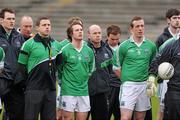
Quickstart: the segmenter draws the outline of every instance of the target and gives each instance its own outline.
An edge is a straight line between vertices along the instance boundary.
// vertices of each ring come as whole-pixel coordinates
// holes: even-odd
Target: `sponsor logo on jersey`
[[[149,54],[149,52],[150,52],[148,48],[147,47],[144,51],[145,54]]]

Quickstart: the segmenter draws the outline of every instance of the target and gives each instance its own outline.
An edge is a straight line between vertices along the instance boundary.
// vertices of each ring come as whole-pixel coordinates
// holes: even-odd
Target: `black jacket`
[[[167,40],[172,37],[173,37],[169,31],[167,26],[164,30],[164,32],[157,38],[156,43],[157,48],[158,48]]]
[[[94,48],[94,46],[89,42],[88,41],[88,46],[91,47],[94,52],[95,56],[95,70],[90,77],[88,82],[89,88],[89,94],[90,96],[101,93],[108,93],[110,89],[109,84],[109,80],[112,78],[111,75],[113,71],[112,68],[112,54],[110,50],[105,46],[104,42],[101,42],[101,47],[99,48]],[[105,62],[107,62],[107,66],[103,67]]]
[[[110,84],[110,86],[115,87],[120,87],[120,83],[121,85],[120,79],[116,76],[114,72],[111,74],[112,78],[109,82]],[[106,39],[105,45],[111,52],[113,55],[113,51],[110,47]],[[118,46],[120,44],[119,42]]]
[[[18,33],[15,29],[13,29],[9,37],[9,39],[7,39],[5,33],[6,35],[6,32],[2,26],[0,24],[0,47],[2,47],[5,53],[4,64],[4,70],[3,75],[0,76],[0,79],[8,80],[13,81],[15,80],[17,67],[17,63],[18,57],[20,50],[21,47],[24,41],[25,41],[22,35]]]
[[[171,63],[174,67],[174,73],[173,77],[169,80],[168,85],[168,90],[179,91],[180,91],[180,39],[179,39],[175,41],[174,41],[166,46],[161,52],[160,50],[160,53],[156,55],[156,56],[152,61],[150,65],[150,69],[149,70],[150,74],[154,74],[157,75],[157,73],[158,65],[163,62],[167,62]]]

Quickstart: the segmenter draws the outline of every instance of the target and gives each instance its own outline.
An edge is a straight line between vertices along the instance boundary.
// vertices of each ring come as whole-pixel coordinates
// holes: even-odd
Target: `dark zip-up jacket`
[[[15,79],[15,75],[17,67],[17,61],[20,50],[21,47],[25,40],[24,39],[22,35],[18,33],[15,29],[13,29],[9,38],[10,39],[7,39],[5,33],[6,35],[6,32],[2,26],[0,26],[0,47],[2,47],[5,53],[4,66],[4,74],[1,76],[0,77],[2,79],[10,80],[14,80]]]
[[[23,77],[26,78],[26,90],[47,90],[45,89],[55,90],[56,88],[56,78],[55,74],[57,65],[58,65],[56,57],[59,51],[59,42],[56,41],[50,37],[46,38],[42,38],[39,34],[36,34],[35,37],[25,42],[21,50],[18,61],[21,66],[20,69],[21,74],[25,74],[28,75]],[[25,69],[23,68],[26,68],[27,73],[24,73]]]
[[[4,64],[3,74],[0,77],[0,79],[3,79],[3,81],[6,81],[7,79],[6,86],[4,82],[3,84],[5,85],[1,85],[1,89],[0,94],[2,95],[6,93],[10,90],[12,85],[15,84],[16,84],[16,82],[19,77],[17,73],[17,61],[20,50],[21,47],[25,40],[24,39],[22,35],[18,33],[15,29],[12,29],[11,33],[9,37],[9,39],[7,39],[6,34],[6,32],[2,26],[0,24],[0,47],[2,47],[5,53]],[[23,89],[20,84],[15,86],[19,90]]]
[[[172,37],[173,37],[170,32],[169,33],[168,27],[166,27],[161,35],[157,38],[156,43],[157,48],[158,48],[167,40]]]
[[[89,94],[90,96],[101,93],[108,93],[110,89],[109,84],[109,80],[112,79],[111,74],[113,73],[112,66],[112,54],[110,50],[106,47],[104,42],[101,42],[101,47],[99,48],[94,48],[93,44],[89,42],[88,41],[88,46],[91,47],[94,52],[95,58],[95,70],[92,74],[89,79],[88,86],[89,84]]]
[[[174,73],[173,77],[169,80],[168,85],[168,90],[173,91],[180,91],[180,39],[179,39],[175,41],[174,41],[163,48],[163,50],[159,52],[153,60],[150,65],[150,69],[149,70],[150,74],[158,75],[157,74],[158,65],[163,62],[167,62],[171,63],[174,67]]]
[[[120,79],[116,76],[114,72],[111,74],[112,78],[109,82],[110,84],[110,86],[115,87],[120,87],[121,81],[120,83]],[[105,46],[112,52],[110,53],[114,54],[112,49],[110,47],[106,39]],[[120,44],[119,42],[118,46]]]

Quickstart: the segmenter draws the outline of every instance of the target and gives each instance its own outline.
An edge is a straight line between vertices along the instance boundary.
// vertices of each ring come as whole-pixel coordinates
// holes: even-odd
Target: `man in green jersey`
[[[122,43],[120,45],[118,49],[117,50],[116,57],[117,65],[122,68],[121,69],[121,73],[120,78],[122,82],[122,84],[120,90],[120,96],[119,94],[120,103],[121,119],[124,120],[129,120],[133,117],[132,116],[134,110],[135,119],[141,120],[145,120],[144,119],[147,109],[148,111],[151,107],[150,103],[150,99],[146,94],[146,81],[148,77],[148,70],[150,61],[151,61],[156,53],[156,45],[151,41],[144,37],[144,29],[145,31],[144,19],[140,17],[134,17],[131,21],[130,25],[130,29],[131,35],[128,40],[126,40]]]
[[[62,72],[58,73],[62,75],[61,79],[62,81],[61,86],[62,104],[63,114],[63,118],[66,120],[70,120],[73,118],[73,114],[75,111],[75,117],[77,120],[81,119],[82,120],[86,120],[87,114],[90,109],[89,97],[88,92],[88,81],[89,77],[91,74],[94,67],[94,55],[92,50],[85,44],[83,44],[83,25],[78,22],[73,22],[67,29],[67,34],[70,41],[70,43],[66,44],[61,50],[61,64],[60,68],[62,69]]]
[[[50,37],[51,29],[51,23],[49,18],[45,17],[40,17],[36,22],[36,26],[38,33],[32,38],[24,43],[21,49],[21,50],[18,61],[19,63],[21,74],[26,78],[25,103],[25,111],[24,115],[25,115],[24,119],[27,120],[37,120],[40,112],[41,120],[55,120],[56,118],[56,78],[55,73],[57,64],[56,57],[59,51],[59,42],[54,40]]]
[[[60,93],[61,89],[61,78],[59,78],[58,88],[57,97],[57,101],[56,99],[57,103],[57,107],[56,118],[57,120],[61,120],[62,118],[62,113],[61,98],[62,98]],[[83,25],[83,20],[79,17],[76,16],[69,18],[68,23],[68,25],[70,25],[74,22],[78,22]],[[70,43],[70,41],[67,37],[65,40],[64,38],[61,42],[60,40],[60,49],[62,49],[66,44]],[[59,69],[60,71],[58,72],[62,72],[61,69]]]

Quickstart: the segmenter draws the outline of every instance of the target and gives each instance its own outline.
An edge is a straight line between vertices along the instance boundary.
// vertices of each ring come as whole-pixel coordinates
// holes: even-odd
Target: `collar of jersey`
[[[38,34],[36,34],[34,38],[35,41],[38,42],[42,42],[43,38]],[[51,42],[54,41],[49,35],[49,38],[48,38]]]
[[[133,36],[132,36],[129,38],[130,42],[134,42],[135,44],[134,38],[133,40]],[[146,41],[144,35],[143,38],[143,42],[145,42]]]

